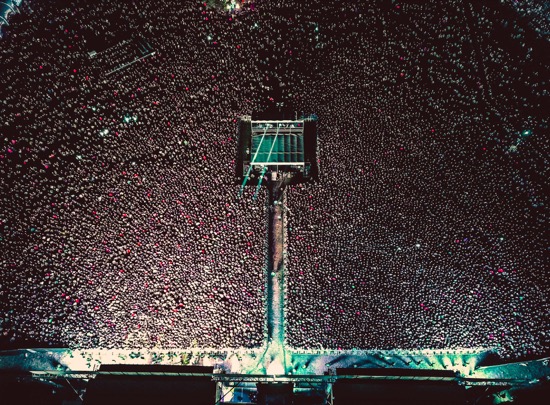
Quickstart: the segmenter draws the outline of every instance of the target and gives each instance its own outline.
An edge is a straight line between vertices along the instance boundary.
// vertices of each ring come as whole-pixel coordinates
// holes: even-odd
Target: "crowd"
[[[113,1],[97,6],[84,1],[68,5],[37,1],[25,4],[24,12],[14,20],[2,43],[2,148],[0,166],[2,183],[0,251],[2,274],[0,281],[1,340],[8,346],[33,344],[87,347],[257,347],[263,343],[265,330],[264,299],[267,224],[265,204],[254,202],[249,192],[238,202],[235,178],[236,119],[258,105],[254,87],[241,71],[236,60],[219,60],[223,52],[209,43],[203,26],[205,7],[192,1],[187,9],[176,9],[180,32],[174,37],[163,31],[148,35],[156,54],[110,76],[88,54],[99,40],[88,33],[103,32],[114,41],[139,23],[133,5]],[[170,28],[173,2],[165,2],[166,11],[157,15],[157,2],[142,10],[142,16],[167,19],[154,22],[156,29]],[[110,21],[110,15],[121,15],[118,21]],[[265,191],[258,201],[265,201]]]
[[[265,340],[265,301],[267,205],[265,188],[255,202],[250,189],[237,201],[238,185],[235,181],[236,119],[277,104],[318,115],[320,181],[288,188],[287,343],[295,348],[419,348],[500,347],[505,355],[539,354],[548,349],[548,276],[545,272],[547,241],[542,238],[547,211],[544,184],[545,121],[540,108],[544,95],[542,69],[530,44],[508,47],[508,39],[495,42],[490,25],[501,26],[495,8],[463,7],[463,2],[388,2],[372,3],[281,0],[250,2],[231,12],[212,9],[198,1],[103,1],[100,5],[80,0],[69,2],[25,1],[21,14],[13,16],[0,44],[2,75],[0,174],[0,342],[6,346],[33,343],[77,347],[259,347]],[[132,36],[146,37],[156,54],[108,76],[99,51]]]
[[[288,228],[287,344],[304,349],[349,349],[494,348],[508,358],[548,354],[550,329],[546,320],[550,310],[546,251],[547,195],[544,190],[545,157],[548,153],[548,128],[543,105],[545,68],[533,44],[513,30],[505,37],[500,8],[463,7],[463,1],[434,5],[426,2],[398,5],[375,18],[353,17],[346,20],[348,36],[329,48],[319,77],[299,88],[305,95],[301,107],[314,109],[319,116],[320,182],[291,188],[288,192]],[[326,36],[332,39],[335,27],[327,26]]]
[[[540,35],[547,35],[550,27],[550,16],[548,13],[548,5],[547,3],[535,0],[524,1],[512,0],[500,0],[505,4],[511,8],[523,18],[526,23]]]

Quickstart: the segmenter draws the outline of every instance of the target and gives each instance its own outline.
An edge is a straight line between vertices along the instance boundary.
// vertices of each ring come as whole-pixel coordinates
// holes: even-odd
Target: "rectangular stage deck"
[[[251,164],[255,165],[284,166],[304,166],[305,162],[304,155],[304,120],[297,120],[291,121],[285,120],[283,121],[251,121],[252,136],[251,145]]]

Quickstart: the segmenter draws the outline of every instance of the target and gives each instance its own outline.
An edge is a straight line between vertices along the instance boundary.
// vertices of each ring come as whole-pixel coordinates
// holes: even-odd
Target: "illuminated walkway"
[[[286,231],[283,208],[284,190],[284,182],[274,180],[269,183],[270,194],[269,199],[270,207],[269,222],[269,260],[267,280],[267,320],[268,338],[266,354],[264,361],[267,374],[285,374],[287,370],[287,365],[285,349],[284,325],[284,242]]]

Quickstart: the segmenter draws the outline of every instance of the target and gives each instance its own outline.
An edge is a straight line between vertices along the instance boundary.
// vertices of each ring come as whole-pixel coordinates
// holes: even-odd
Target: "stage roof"
[[[303,121],[288,121],[252,121],[252,137],[251,164],[258,165],[304,165],[304,137],[303,139],[304,126]]]

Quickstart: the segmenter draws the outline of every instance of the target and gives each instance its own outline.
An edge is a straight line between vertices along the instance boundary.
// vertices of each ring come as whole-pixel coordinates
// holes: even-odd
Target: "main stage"
[[[494,394],[517,390],[536,389],[544,386],[550,375],[549,358],[524,362],[499,363],[491,350],[430,350],[408,351],[403,350],[381,351],[286,350],[288,371],[283,374],[272,375],[266,372],[264,364],[268,347],[253,350],[234,349],[142,350],[75,349],[22,349],[0,353],[0,367],[4,380],[10,376],[20,381],[24,380],[58,386],[58,392],[73,392],[84,400],[91,381],[98,378],[145,377],[176,379],[200,378],[204,383],[209,381],[215,384],[216,398],[209,403],[248,403],[257,393],[259,384],[291,384],[295,398],[309,398],[308,403],[328,404],[337,402],[353,389],[365,396],[374,395],[372,390],[384,391],[384,387],[422,385],[442,387],[441,398],[445,398],[446,386],[451,392],[464,394],[464,402],[468,397],[467,392],[478,393],[480,387]]]

